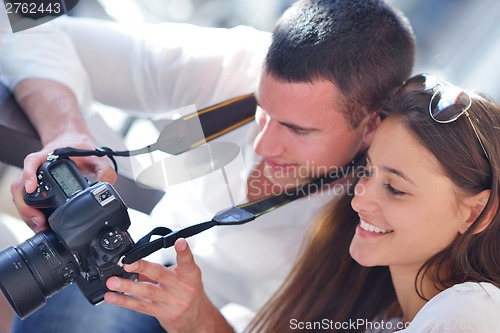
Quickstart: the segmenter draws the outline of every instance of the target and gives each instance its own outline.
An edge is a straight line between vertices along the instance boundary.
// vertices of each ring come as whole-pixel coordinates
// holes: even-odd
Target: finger
[[[90,156],[92,157],[87,157],[73,158],[78,167],[82,172],[95,175],[97,180],[103,182],[107,182],[113,184],[116,180],[116,173],[109,159],[105,157],[100,157]]]
[[[103,182],[107,182],[111,184],[114,184],[117,178],[117,175],[115,171],[110,165],[106,164],[103,165],[98,167],[95,171],[96,176],[99,181]]]
[[[137,279],[137,281],[143,282],[158,283],[158,281],[154,281],[154,280],[149,278],[149,277],[143,275],[139,275]]]
[[[105,298],[106,302],[131,309],[140,312],[159,318],[162,316],[171,316],[175,317],[191,308],[192,298],[190,294],[183,293],[178,290],[169,288],[161,284],[154,284],[142,282],[137,282],[113,276],[106,281],[106,285],[108,289],[117,291],[119,293],[106,293]],[[167,271],[169,269],[164,267]]]
[[[47,229],[47,224],[45,216],[41,211],[37,209],[26,204],[24,200],[24,191],[23,178],[21,173],[11,185],[11,190],[12,198],[13,202],[17,209],[22,220],[35,232],[39,232]]]
[[[145,260],[140,260],[128,265],[124,265],[123,268],[128,272],[134,272],[146,278],[151,280],[161,282],[166,281],[174,274],[170,270],[161,264],[149,262]]]
[[[190,272],[197,269],[197,265],[196,264],[192,253],[187,242],[184,238],[180,238],[175,241],[174,247],[177,253],[177,263],[176,267],[183,272]]]
[[[132,296],[121,294],[114,292],[108,292],[104,294],[104,299],[107,303],[112,304],[126,308],[152,316],[156,316],[157,312],[156,310],[157,306],[152,302],[147,300],[137,298]]]
[[[106,286],[111,290],[112,290],[136,296],[137,297],[152,301],[160,300],[163,298],[161,289],[158,284],[155,284],[147,282],[139,282],[135,281],[112,276],[106,282]]]
[[[22,177],[24,181],[24,186],[23,190],[26,190],[26,192],[31,193],[35,191],[38,185],[37,178],[37,173],[38,169],[46,160],[47,154],[43,152],[33,153],[28,155],[24,160]]]

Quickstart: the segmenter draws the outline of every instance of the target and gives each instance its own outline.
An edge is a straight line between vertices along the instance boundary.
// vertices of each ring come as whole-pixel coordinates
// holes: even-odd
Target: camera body
[[[114,188],[108,183],[98,182],[91,185],[79,172],[74,162],[69,159],[59,159],[45,162],[38,170],[38,186],[36,191],[25,195],[25,200],[27,204],[42,210],[47,217],[51,229],[38,234],[22,243],[16,248],[10,247],[0,253],[0,287],[19,316],[25,318],[46,303],[46,299],[74,281],[91,304],[99,304],[108,290],[104,282],[112,275],[135,280],[136,275],[124,271],[119,263],[123,255],[131,249],[134,243],[127,231],[130,225],[130,220],[126,206]]]

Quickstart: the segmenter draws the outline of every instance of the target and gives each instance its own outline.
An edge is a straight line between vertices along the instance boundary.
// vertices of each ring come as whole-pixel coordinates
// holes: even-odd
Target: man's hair
[[[283,14],[273,32],[273,39],[266,58],[265,69],[268,74],[279,80],[286,82],[312,82],[318,80],[329,80],[344,95],[344,101],[337,101],[352,127],[356,128],[365,116],[378,108],[382,100],[395,88],[407,79],[411,73],[414,61],[415,41],[413,32],[408,21],[404,15],[381,0],[299,0]]]

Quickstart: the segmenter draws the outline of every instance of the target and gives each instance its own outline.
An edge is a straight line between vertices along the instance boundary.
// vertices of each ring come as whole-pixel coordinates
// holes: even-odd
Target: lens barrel
[[[9,247],[0,253],[0,287],[13,308],[21,319],[25,318],[43,306],[48,298],[75,280],[79,275],[78,266],[72,255],[59,240],[53,231],[46,231],[36,235],[15,247]]]

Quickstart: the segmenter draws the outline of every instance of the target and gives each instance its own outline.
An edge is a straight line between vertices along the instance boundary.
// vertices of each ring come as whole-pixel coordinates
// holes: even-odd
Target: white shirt
[[[398,332],[412,333],[419,332],[464,332],[487,333],[500,332],[500,289],[489,283],[483,283],[468,282],[459,284],[445,290],[434,297],[420,310],[407,328]]]
[[[12,87],[25,78],[34,77],[48,78],[67,84],[77,95],[83,109],[95,99],[99,102],[132,111],[158,113],[193,104],[200,108],[243,94],[254,92],[271,35],[248,27],[229,29],[201,28],[184,24],[167,23],[133,28],[89,20],[69,18],[60,18],[39,27],[44,33],[28,31],[8,35],[3,44],[1,58],[7,83]],[[308,225],[312,218],[335,194],[327,193],[301,199],[264,215],[251,223],[240,226],[219,226],[190,239],[197,264],[200,266],[205,287],[210,298],[221,310],[237,331],[241,331],[254,311],[258,310],[283,281],[295,261]],[[226,190],[216,175],[168,188],[164,198],[150,216],[155,224],[179,227],[207,221],[219,210],[230,206]],[[240,172],[242,190],[244,191],[249,170],[258,160],[253,151],[254,125],[247,125],[218,140],[235,142],[241,147],[246,169]]]
[[[393,318],[389,320],[375,319],[369,326],[365,333],[390,333],[394,332],[417,333],[467,332],[482,333],[489,333],[500,332],[500,289],[489,283],[465,282],[467,283],[458,284],[441,292],[426,303],[417,314],[411,323],[406,323],[400,318]]]
[[[242,26],[230,29],[197,27],[192,25],[169,23],[127,26],[99,20],[59,17],[53,21],[25,31],[6,34],[2,46],[1,60],[3,76],[9,86],[13,87],[23,79],[31,77],[49,78],[65,84],[75,92],[82,107],[87,107],[92,98],[104,104],[141,113],[156,113],[165,112],[193,104],[201,108],[244,94],[255,91],[264,57],[270,42],[270,34]]]

